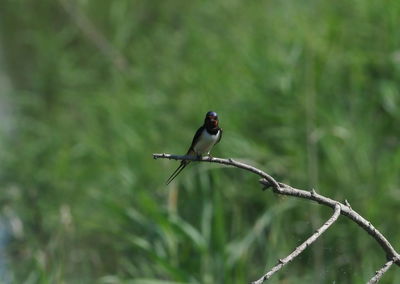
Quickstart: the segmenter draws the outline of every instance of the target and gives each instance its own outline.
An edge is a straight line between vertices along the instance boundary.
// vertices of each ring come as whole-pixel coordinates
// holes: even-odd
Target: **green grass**
[[[235,169],[206,164],[192,164],[167,188],[163,183],[178,164],[172,161],[153,160],[150,154],[159,152],[184,153],[207,110],[218,111],[224,132],[224,138],[212,153],[217,156],[239,159],[261,168],[281,181],[303,189],[315,188],[320,193],[340,201],[347,199],[355,210],[369,220],[400,250],[398,222],[400,146],[398,125],[400,121],[400,38],[398,34],[400,7],[397,1],[300,2],[296,1],[77,1],[77,6],[128,60],[129,68],[121,73],[79,29],[57,1],[43,0],[41,4],[6,0],[0,11],[0,40],[4,64],[3,72],[11,79],[12,90],[3,93],[12,103],[13,131],[1,133],[0,176],[2,218],[10,222],[9,269],[13,283],[245,283],[254,280],[309,236],[332,212],[328,209],[300,200],[276,196],[270,192],[262,192],[255,176]],[[374,240],[352,222],[342,218],[318,242],[271,279],[270,283],[365,283],[385,261],[385,256]],[[400,282],[399,268],[393,267],[383,278],[382,283]]]

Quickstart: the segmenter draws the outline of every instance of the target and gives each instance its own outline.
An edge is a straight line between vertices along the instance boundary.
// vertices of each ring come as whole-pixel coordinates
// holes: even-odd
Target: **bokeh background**
[[[184,153],[208,110],[218,111],[225,136],[213,152],[214,156],[235,158],[261,168],[281,181],[302,189],[314,188],[322,194],[341,201],[346,199],[400,250],[400,93],[400,2],[396,0],[306,1],[292,0],[244,1],[230,0],[154,1],[132,0],[43,0],[39,1],[1,0],[0,16],[0,283],[128,283],[132,284],[215,283],[247,283],[256,279],[305,239],[333,213],[330,209],[302,200],[262,192],[256,176],[236,169],[209,164],[192,164],[168,187],[164,181],[179,163],[152,159],[152,153]],[[320,239],[268,283],[365,283],[385,261],[384,253],[373,239],[348,219],[342,218]],[[400,270],[393,266],[380,283],[400,283]]]

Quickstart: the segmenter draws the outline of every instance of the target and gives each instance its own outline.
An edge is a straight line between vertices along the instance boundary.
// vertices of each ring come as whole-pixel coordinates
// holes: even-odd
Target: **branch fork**
[[[182,155],[165,154],[153,154],[153,159],[163,158],[177,160],[186,160],[202,162],[218,163],[243,169],[254,173],[261,177],[259,181],[265,190],[271,188],[274,193],[278,194],[291,196],[309,200],[332,208],[334,211],[333,215],[312,235],[285,258],[279,259],[277,264],[269,271],[258,280],[251,282],[253,284],[262,284],[289,262],[290,262],[301,253],[316,240],[342,215],[348,218],[354,222],[375,239],[388,256],[388,260],[381,269],[379,269],[371,279],[366,284],[376,284],[394,263],[400,266],[400,254],[395,250],[391,244],[372,224],[351,208],[350,204],[346,199],[344,204],[319,194],[313,189],[309,191],[294,188],[286,184],[278,182],[270,175],[259,169],[232,159],[224,159],[211,157],[201,157]]]

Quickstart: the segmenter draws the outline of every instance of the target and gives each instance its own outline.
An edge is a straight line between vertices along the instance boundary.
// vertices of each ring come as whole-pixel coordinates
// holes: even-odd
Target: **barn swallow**
[[[206,115],[204,120],[204,124],[197,130],[194,136],[190,147],[186,154],[200,157],[205,154],[209,156],[211,151],[212,147],[220,141],[222,137],[222,129],[218,126],[219,122],[217,113],[212,111],[208,111]],[[180,165],[172,174],[169,178],[166,183],[168,185],[187,165],[191,162],[187,160],[183,160]]]

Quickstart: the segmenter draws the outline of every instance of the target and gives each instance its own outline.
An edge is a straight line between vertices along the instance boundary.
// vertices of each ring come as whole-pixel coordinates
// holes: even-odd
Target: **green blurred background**
[[[302,189],[314,188],[322,194],[341,201],[348,200],[354,209],[370,221],[391,241],[395,248],[400,249],[400,130],[400,4],[398,0],[376,1],[305,1],[285,0],[253,1],[219,0],[166,1],[44,0],[39,1],[3,0],[0,9],[0,213],[0,283],[114,283],[147,284],[196,283],[247,283],[258,278],[305,239],[333,213],[330,209],[302,200],[262,192],[256,176],[240,170],[211,164],[192,164],[168,188],[163,184],[178,162],[152,159],[151,153],[184,153],[208,109],[218,112],[225,136],[213,152],[214,156],[235,158],[261,168],[281,181]],[[341,217],[338,222],[310,248],[271,279],[268,283],[365,283],[385,261],[385,255],[376,242],[355,224]],[[380,283],[400,283],[399,267],[393,267]]]

